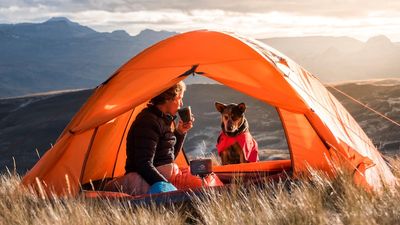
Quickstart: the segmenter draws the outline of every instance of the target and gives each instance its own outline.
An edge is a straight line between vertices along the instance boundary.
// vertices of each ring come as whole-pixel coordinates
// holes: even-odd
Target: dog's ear
[[[222,103],[218,102],[215,102],[215,106],[218,112],[219,111],[220,113],[224,113],[223,112],[226,107],[226,105]]]
[[[243,114],[245,112],[246,108],[246,107],[245,103],[239,103],[241,104],[237,104],[239,105],[237,106],[241,113]]]

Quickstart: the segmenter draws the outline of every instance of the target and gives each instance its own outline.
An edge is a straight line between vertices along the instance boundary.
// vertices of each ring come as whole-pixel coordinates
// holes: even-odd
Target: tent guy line
[[[348,94],[329,84],[324,84],[330,87],[340,93],[346,97],[362,106],[367,109],[378,115],[395,125],[399,128],[400,128],[400,123],[394,120],[380,112],[370,107]]]

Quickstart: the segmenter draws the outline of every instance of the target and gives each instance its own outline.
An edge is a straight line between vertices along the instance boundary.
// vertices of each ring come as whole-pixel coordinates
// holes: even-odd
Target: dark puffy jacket
[[[185,136],[172,131],[172,123],[175,118],[160,111],[157,107],[149,105],[149,106],[140,112],[131,126],[127,138],[127,145],[126,149],[127,157],[125,168],[126,173],[133,172],[139,173],[146,181],[150,185],[160,181],[168,182],[165,177],[157,171],[155,167],[167,164],[172,163],[182,147]]]

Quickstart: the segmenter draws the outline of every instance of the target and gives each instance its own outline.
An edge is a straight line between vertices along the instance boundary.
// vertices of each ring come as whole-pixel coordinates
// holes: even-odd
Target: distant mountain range
[[[57,17],[41,23],[0,24],[0,98],[48,91],[81,88],[94,88],[108,77],[125,62],[144,49],[161,40],[176,34],[176,32],[144,30],[134,37],[122,30],[118,30],[110,33],[106,32],[98,32],[62,17]],[[352,38],[344,37],[300,37],[263,39],[262,41],[281,51],[318,76],[325,82],[377,78],[400,77],[400,43],[393,43],[384,36],[378,36],[372,38],[365,43]],[[210,83],[206,79],[195,82]],[[188,83],[193,83],[192,79],[188,79]]]
[[[329,82],[351,80],[358,80],[378,78],[400,78],[400,44],[391,42],[386,36],[376,36],[371,38],[365,43],[350,37],[319,37],[321,36],[307,37],[273,38],[260,40],[279,50],[288,56],[318,77],[324,82]]]
[[[43,155],[55,141],[64,128],[93,91],[89,90],[68,91],[16,98],[0,99],[0,172],[4,170],[6,165],[10,170],[13,166],[13,156],[15,159],[18,171],[22,173],[31,168],[39,160],[35,148],[39,155]],[[183,103],[191,106],[196,118],[195,125],[188,135],[184,146],[190,157],[194,157],[215,151],[215,145],[220,129],[220,114],[214,109],[214,101],[220,101],[225,103],[236,102],[245,102],[248,107],[246,114],[249,121],[251,132],[258,142],[261,149],[267,149],[266,154],[274,150],[280,150],[280,152],[289,152],[281,123],[274,108],[259,101],[224,86],[213,84],[189,84]],[[400,121],[400,79],[395,80],[386,80],[354,82],[339,84],[334,86],[371,107],[383,113],[396,121]],[[387,154],[400,154],[400,128],[369,111],[330,88],[329,89],[348,110],[359,123],[376,145]]]
[[[119,67],[133,56],[152,44],[175,34],[175,32],[144,30],[136,36],[131,36],[124,31],[120,30],[109,33],[102,33],[70,21],[66,18],[53,18],[45,22],[41,23],[0,24],[0,97],[14,96],[45,91],[82,88],[93,88],[109,77]]]

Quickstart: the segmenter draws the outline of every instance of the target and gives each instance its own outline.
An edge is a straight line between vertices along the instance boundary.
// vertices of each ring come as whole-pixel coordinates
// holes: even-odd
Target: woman
[[[179,170],[173,162],[181,149],[187,132],[193,127],[194,120],[184,123],[180,120],[176,128],[174,122],[178,110],[183,104],[183,96],[186,88],[185,84],[181,81],[159,95],[150,100],[148,106],[139,113],[130,128],[127,138],[126,153],[127,157],[125,167],[126,172],[124,176],[113,181],[106,185],[106,189],[115,189],[116,187],[121,191],[133,195],[149,193],[152,194],[177,190],[175,186],[168,181]]]

